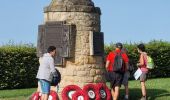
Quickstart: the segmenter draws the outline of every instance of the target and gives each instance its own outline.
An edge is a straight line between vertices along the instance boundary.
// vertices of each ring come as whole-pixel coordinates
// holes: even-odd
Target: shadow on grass
[[[170,92],[166,91],[168,90],[158,89],[147,89],[147,94],[148,100],[157,100],[157,98],[161,98],[158,100],[165,100],[166,97],[166,100],[170,100]],[[142,96],[141,91],[142,90],[138,88],[134,88],[129,90],[129,94],[130,98],[128,99],[133,100],[140,100],[141,96]],[[124,100],[122,99],[124,96],[124,89],[121,89],[120,93],[120,97],[121,99],[119,100]],[[168,86],[167,88],[169,88]]]

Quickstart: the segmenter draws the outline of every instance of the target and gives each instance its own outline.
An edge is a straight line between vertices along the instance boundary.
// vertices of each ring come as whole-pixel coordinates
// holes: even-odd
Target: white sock
[[[125,95],[125,98],[128,99],[128,95]]]

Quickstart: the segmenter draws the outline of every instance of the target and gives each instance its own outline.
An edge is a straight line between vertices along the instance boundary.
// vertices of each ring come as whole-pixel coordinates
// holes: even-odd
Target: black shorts
[[[119,86],[120,87],[122,82],[123,76],[123,74],[122,73],[112,72],[108,72],[109,74],[110,81],[111,85],[110,83],[110,88],[114,88],[115,86]]]
[[[128,80],[130,76],[130,75],[129,71],[125,72],[123,75],[122,84],[125,86],[129,85],[128,84]]]

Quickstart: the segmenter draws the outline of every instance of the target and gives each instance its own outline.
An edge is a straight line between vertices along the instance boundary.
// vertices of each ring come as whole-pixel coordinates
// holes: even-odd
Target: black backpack
[[[129,58],[128,68],[127,68],[130,73],[134,72],[134,67],[133,62],[135,61],[133,61],[130,59]]]
[[[112,68],[113,66],[113,71],[116,72],[123,72],[124,71],[123,67],[125,66],[124,63],[124,61],[122,57],[122,53],[121,52],[119,53],[115,52],[115,56],[113,65]]]
[[[55,86],[59,84],[61,80],[61,72],[60,74],[59,70],[56,69],[56,71],[58,75],[57,77],[52,77],[54,78],[52,79],[51,86]],[[55,78],[55,80],[58,80],[56,81],[54,81],[54,79]]]

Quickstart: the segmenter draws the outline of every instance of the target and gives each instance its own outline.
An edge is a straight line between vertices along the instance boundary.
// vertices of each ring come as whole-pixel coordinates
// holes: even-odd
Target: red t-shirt
[[[119,53],[122,51],[118,49],[119,50],[115,50],[114,52],[110,52],[109,55],[108,55],[106,60],[111,62],[109,64],[109,65],[107,69],[109,71],[113,71],[112,65],[114,64],[115,52]],[[127,63],[128,63],[129,60],[127,54],[126,53],[122,53],[122,58],[126,64]]]

